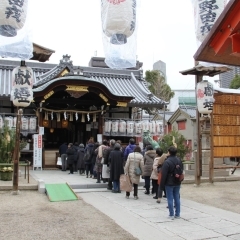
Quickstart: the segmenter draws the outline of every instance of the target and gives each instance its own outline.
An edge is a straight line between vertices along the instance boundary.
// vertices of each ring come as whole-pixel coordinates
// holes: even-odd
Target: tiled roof
[[[192,106],[179,106],[180,109],[185,112],[191,117],[189,118],[196,118],[196,107]]]
[[[54,82],[58,81],[62,81],[67,79],[76,80],[80,83],[82,80],[93,81],[100,83],[106,86],[113,95],[120,96],[127,96],[135,98],[127,105],[132,106],[142,106],[155,107],[160,105],[164,102],[152,94],[148,89],[145,81],[143,78],[142,70],[120,70],[90,67],[74,66],[68,55],[65,55],[58,65],[54,64],[41,63],[37,62],[27,62],[26,65],[32,68],[34,72],[34,85],[33,92],[37,92],[41,91]],[[0,79],[3,86],[0,89],[0,96],[9,96],[11,89],[11,76],[13,68],[19,65],[19,61],[0,60]],[[59,73],[67,67],[70,72],[66,75],[59,78]]]

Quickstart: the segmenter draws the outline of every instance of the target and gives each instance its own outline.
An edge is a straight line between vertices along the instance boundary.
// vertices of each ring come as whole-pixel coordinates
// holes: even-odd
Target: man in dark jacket
[[[110,147],[107,149],[105,158],[104,159],[104,164],[107,164],[109,167],[110,168],[111,163],[109,159],[109,157],[110,153],[114,150],[114,146],[116,142],[114,139],[111,139],[110,142]],[[109,190],[112,190],[113,184],[112,185],[112,181],[109,177],[108,181],[108,185],[107,189]]]
[[[120,188],[120,175],[123,174],[124,174],[123,163],[123,154],[121,150],[120,149],[121,147],[119,143],[116,143],[114,147],[114,150],[110,152],[109,159],[111,161],[110,176],[111,181],[113,181],[113,185],[114,189],[111,191],[114,193],[121,193]]]
[[[66,171],[67,167],[67,156],[66,152],[68,148],[68,146],[66,142],[62,144],[59,148],[59,154],[61,158],[62,164],[62,171]]]
[[[69,143],[68,146],[68,148],[66,152],[67,154],[67,159],[69,167],[70,172],[69,173],[69,174],[73,174],[73,167],[75,156],[75,151],[76,151],[73,145],[73,143]]]
[[[79,145],[77,142],[75,142],[73,148],[74,146],[75,152],[74,157],[74,161],[73,168],[74,172],[77,172],[78,169],[77,168],[78,155]]]
[[[180,218],[180,188],[181,182],[177,181],[173,173],[176,166],[176,165],[180,165],[180,166],[183,170],[183,166],[181,160],[177,157],[176,156],[177,152],[177,148],[173,146],[171,146],[168,150],[169,155],[167,159],[164,162],[161,170],[162,172],[161,182],[160,185],[162,190],[165,186],[167,197],[169,212],[169,218],[173,220],[174,218]],[[174,214],[173,199],[176,207],[175,215]]]
[[[124,161],[127,161],[128,155],[133,152],[136,146],[135,144],[135,140],[132,138],[130,138],[129,143],[129,145],[125,148],[124,155]]]

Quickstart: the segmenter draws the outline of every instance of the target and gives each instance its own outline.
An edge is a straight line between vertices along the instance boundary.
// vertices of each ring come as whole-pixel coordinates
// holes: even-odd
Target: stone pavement
[[[95,179],[87,178],[78,174],[69,175],[68,172],[63,172],[59,170],[30,170],[31,176],[29,185],[22,175],[20,178],[19,186],[27,188],[26,186],[32,186],[36,189],[44,188],[44,183],[62,183],[67,182],[83,200],[101,211],[115,221],[119,225],[138,239],[150,240],[161,239],[165,240],[172,239],[185,239],[189,240],[202,239],[215,239],[219,240],[230,239],[240,239],[240,215],[232,212],[219,209],[185,199],[181,199],[181,219],[176,219],[172,220],[168,219],[168,212],[166,199],[163,199],[161,203],[157,204],[155,199],[152,198],[152,195],[145,195],[143,187],[143,179],[139,187],[139,200],[134,200],[132,195],[129,200],[125,198],[125,192],[115,194],[106,189],[106,184],[97,184]],[[193,176],[186,176],[185,183],[190,182],[194,182]],[[239,171],[233,176],[229,177],[228,181],[234,178],[239,180]],[[0,187],[3,186],[3,181],[0,181]],[[223,178],[225,179],[217,179],[223,181],[228,179]],[[13,183],[8,182],[9,187]],[[4,183],[6,188],[7,183]]]

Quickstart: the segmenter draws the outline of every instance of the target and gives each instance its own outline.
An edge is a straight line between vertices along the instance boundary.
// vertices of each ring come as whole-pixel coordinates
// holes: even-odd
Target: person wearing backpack
[[[94,143],[93,138],[90,138],[84,152],[84,158],[86,173],[86,178],[88,178],[90,172],[90,178],[91,178],[93,173],[92,170],[92,161],[93,155]]]
[[[169,155],[167,159],[164,162],[161,171],[162,172],[161,181],[160,185],[162,190],[165,186],[167,197],[168,206],[169,212],[169,218],[173,220],[175,218],[180,218],[180,191],[181,181],[177,180],[175,176],[175,170],[176,166],[180,167],[182,172],[183,166],[183,165],[180,159],[176,156],[177,152],[177,148],[173,146],[170,146],[168,150]],[[173,199],[175,204],[176,210],[175,208],[175,213],[174,215],[174,210]]]

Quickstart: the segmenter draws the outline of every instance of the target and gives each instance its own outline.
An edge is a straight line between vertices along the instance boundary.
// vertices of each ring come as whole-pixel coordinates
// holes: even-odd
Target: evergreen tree
[[[232,89],[239,89],[240,87],[240,77],[237,73],[231,82],[230,84],[230,88]]]

